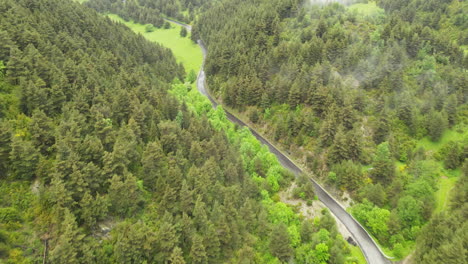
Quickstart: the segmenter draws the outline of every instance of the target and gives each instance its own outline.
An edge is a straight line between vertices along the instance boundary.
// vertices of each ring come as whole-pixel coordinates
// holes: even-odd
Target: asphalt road
[[[376,244],[375,242],[367,232],[340,204],[320,185],[314,179],[310,178],[314,185],[316,194],[319,199],[346,227],[352,235],[354,240],[360,247],[363,252],[368,263],[373,264],[387,264],[392,263],[384,254]],[[263,144],[267,145],[269,149],[278,159],[282,166],[294,173],[295,175],[302,173],[302,170],[291,160],[270,142],[238,118],[225,110],[227,117],[230,121],[239,125],[249,128],[253,135]],[[198,90],[210,100],[215,109],[219,104],[212,98],[207,89],[204,68],[203,65],[197,79],[197,84]],[[205,46],[201,40],[197,41],[203,53],[203,62],[205,61],[207,50]],[[165,19],[167,20],[185,27],[191,31],[191,27],[176,21]]]

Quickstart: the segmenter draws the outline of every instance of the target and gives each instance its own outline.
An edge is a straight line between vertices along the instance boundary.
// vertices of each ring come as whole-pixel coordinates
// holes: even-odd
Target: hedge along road
[[[313,179],[309,178],[312,182],[315,188],[315,192],[320,201],[327,206],[332,213],[342,222],[353,236],[363,252],[368,263],[373,264],[387,264],[392,262],[388,258],[382,251],[365,229],[342,207],[340,203],[335,200],[324,188]],[[278,159],[282,165],[284,167],[297,175],[303,172],[298,165],[297,165],[277,148],[260,134],[241,120],[226,110],[225,111],[228,119],[232,122],[241,126],[247,127],[251,132],[262,144],[266,145],[269,149]],[[197,79],[197,87],[199,91],[209,99],[215,109],[219,105],[213,97],[209,94],[207,87],[204,69],[204,64],[207,53],[207,50],[202,40],[198,40],[198,44],[202,50],[203,56],[203,64]],[[191,26],[167,18],[166,20],[184,27],[188,30],[191,31]]]

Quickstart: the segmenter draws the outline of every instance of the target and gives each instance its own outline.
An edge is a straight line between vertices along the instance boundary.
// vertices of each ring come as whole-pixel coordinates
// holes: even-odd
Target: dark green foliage
[[[292,257],[292,249],[290,245],[290,239],[289,235],[287,231],[287,227],[283,224],[277,224],[273,229],[271,236],[270,245],[269,243],[270,250],[274,256],[278,257],[281,261],[286,262]]]
[[[182,37],[186,37],[188,33],[187,32],[186,28],[184,27],[182,27],[180,32],[180,36]]]
[[[169,51],[71,1],[55,0],[7,0],[0,3],[0,179],[0,259],[17,256],[16,262],[36,262],[47,239],[50,262],[85,263],[264,263],[263,257],[271,254],[283,261],[344,263],[347,247],[337,234],[334,218],[326,210],[317,224],[293,218],[286,207],[272,201],[266,190],[277,190],[287,176],[271,168],[272,160],[260,152],[257,145],[241,141],[242,130],[227,130],[218,112],[210,112],[208,119],[198,106],[186,105],[167,92],[173,80],[177,88],[185,73]],[[349,191],[361,203],[351,209],[357,218],[384,244],[400,255],[406,242],[421,234],[415,258],[418,263],[460,263],[464,261],[466,195],[465,180],[460,180],[449,214],[435,217],[420,231],[435,209],[434,193],[439,169],[425,164],[432,156],[443,161],[448,169],[458,169],[466,156],[463,141],[443,148],[437,153],[415,149],[417,140],[426,136],[438,141],[446,128],[463,129],[466,112],[466,57],[458,45],[467,45],[462,22],[466,3],[458,1],[377,1],[389,14],[378,18],[360,18],[338,5],[304,8],[301,1],[175,0],[90,0],[86,5],[99,11],[117,13],[125,19],[152,24],[148,29],[171,25],[162,19],[162,15],[184,21],[200,18],[193,24],[192,39],[203,38],[209,49],[206,65],[207,80],[214,93],[237,110],[250,112],[249,118],[300,156],[307,157],[307,163],[320,176],[330,175],[334,184]],[[298,195],[309,200],[314,196],[311,182],[301,177]],[[192,84],[196,79],[196,73],[192,71],[185,79]],[[394,158],[405,163],[395,172]],[[112,225],[110,234],[100,227],[104,224]],[[22,188],[16,188],[17,180],[24,181]],[[363,173],[363,165],[372,165]]]
[[[18,137],[13,137],[11,145],[11,150],[9,158],[10,162],[10,166],[11,172],[13,177],[20,180],[30,180],[34,178],[36,173],[36,169],[39,159],[39,153],[30,141],[26,141]]]
[[[373,163],[374,167],[371,169],[370,174],[377,182],[381,182],[383,184],[387,184],[392,181],[395,174],[395,169],[392,158],[390,154],[388,143],[385,142],[379,145],[377,149],[377,153],[375,154]]]
[[[331,170],[336,173],[336,182],[337,186],[342,187],[350,191],[354,191],[358,189],[363,183],[364,178],[360,164],[357,164],[350,160],[347,161],[344,161],[333,166]]]
[[[12,138],[10,126],[5,122],[0,122],[0,179],[6,177],[7,175],[7,168],[9,163],[9,159],[11,150],[11,138]]]
[[[428,134],[432,141],[438,141],[442,135],[447,126],[447,120],[445,116],[438,112],[431,112],[428,118]]]
[[[294,175],[286,173],[251,134],[230,125],[222,110],[212,110],[208,103],[194,97],[179,98],[179,89],[190,90],[182,82],[183,70],[168,50],[150,43],[126,29],[74,2],[60,0],[8,1],[0,3],[0,8],[6,15],[0,18],[1,29],[6,28],[8,39],[0,32],[0,38],[8,40],[0,45],[0,54],[7,67],[0,79],[0,96],[14,99],[1,109],[0,146],[0,230],[6,230],[4,240],[0,234],[0,261],[13,258],[18,262],[34,262],[41,257],[46,243],[48,250],[47,262],[59,263],[222,263],[226,262],[261,263],[273,253],[268,246],[271,236],[271,226],[285,215],[289,220],[276,238],[275,254],[282,259],[292,259],[298,246],[300,219],[290,208],[271,199],[265,189],[276,191],[290,182]],[[251,75],[247,69],[242,81],[257,88],[239,97],[248,104],[258,104],[262,97],[261,76]],[[294,134],[303,133],[298,127],[304,120],[291,115],[286,125]],[[305,197],[312,199],[314,195],[311,183],[305,180],[302,186]],[[193,71],[186,79],[195,82],[196,75]],[[117,0],[111,8],[121,8],[123,3]],[[142,1],[138,3],[147,7],[152,1]],[[316,120],[306,120],[311,129]],[[290,239],[285,245],[283,235]],[[134,5],[136,1],[128,1],[128,5]],[[9,53],[1,53],[7,46]],[[257,119],[264,113],[257,111]],[[254,172],[260,177],[252,178]]]

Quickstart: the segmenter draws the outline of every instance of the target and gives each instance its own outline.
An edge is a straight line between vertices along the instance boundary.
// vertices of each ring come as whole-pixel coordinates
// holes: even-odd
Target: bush
[[[180,36],[182,37],[186,37],[188,33],[185,27],[182,27],[180,32]]]
[[[250,113],[249,118],[251,122],[256,123],[259,121],[259,115],[257,110],[255,109],[253,109]]]
[[[194,83],[196,81],[197,77],[197,75],[193,69],[188,73],[187,78],[187,82],[192,83]]]
[[[153,25],[149,24],[147,26],[146,24],[145,30],[147,33],[154,32],[155,29]]]
[[[403,247],[400,243],[396,243],[393,248],[393,252],[396,258],[402,258],[403,256],[403,252],[404,248]]]

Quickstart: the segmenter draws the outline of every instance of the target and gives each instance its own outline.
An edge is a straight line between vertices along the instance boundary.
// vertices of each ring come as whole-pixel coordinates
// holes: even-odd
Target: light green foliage
[[[399,258],[403,257],[403,247],[400,243],[396,243],[393,247],[393,250],[395,257]]]
[[[298,247],[301,243],[301,236],[299,232],[298,227],[297,225],[290,225],[288,228],[288,233],[291,241],[291,245],[294,247]]]
[[[458,178],[454,177],[449,178],[445,177],[439,180],[438,190],[437,190],[436,194],[436,198],[437,202],[436,207],[434,213],[439,213],[442,211],[447,209],[449,204],[450,192],[454,187]]]
[[[148,33],[154,32],[155,30],[154,26],[150,24],[147,24],[145,27],[145,32]]]
[[[422,223],[422,215],[421,217],[422,211],[421,202],[416,200],[411,196],[404,196],[398,201],[398,205],[397,209],[400,220],[405,227],[418,226]]]
[[[348,11],[355,12],[360,15],[367,16],[372,18],[374,17],[383,16],[385,12],[384,9],[380,8],[374,1],[370,1],[367,3],[357,3],[352,5],[348,7]]]
[[[389,219],[390,213],[388,210],[380,208],[365,200],[364,202],[353,207],[351,211],[354,216],[369,229],[370,232],[380,240],[387,241],[388,237],[388,228],[387,224]]]
[[[328,246],[324,243],[320,243],[315,246],[314,254],[313,252],[313,254],[316,261],[321,264],[325,264],[330,257],[330,255],[328,251]]]
[[[196,74],[195,70],[191,69],[188,74],[187,76],[187,80],[189,83],[193,83],[195,82],[197,78],[197,74]]]
[[[267,208],[269,213],[270,222],[275,223],[283,223],[288,225],[298,221],[297,216],[290,207],[283,203],[276,203],[274,202],[270,199],[262,201]]]

